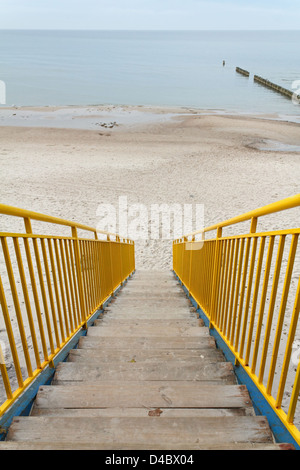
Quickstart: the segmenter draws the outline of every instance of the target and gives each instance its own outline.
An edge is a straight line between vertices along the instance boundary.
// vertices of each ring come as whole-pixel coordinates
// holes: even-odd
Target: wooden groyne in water
[[[300,99],[300,95],[290,90],[276,84],[264,78],[257,75],[254,75],[254,81],[276,92],[281,94],[286,97],[292,99],[294,98],[299,101]],[[249,78],[250,74],[247,70],[245,70],[239,67],[236,67],[236,72],[245,76]]]
[[[254,81],[262,85],[279,93],[289,98],[292,98],[294,94],[294,92],[278,85],[272,82],[257,75],[254,75]]]
[[[236,72],[248,77],[250,76],[250,73],[246,70],[243,69],[239,67],[236,67]]]

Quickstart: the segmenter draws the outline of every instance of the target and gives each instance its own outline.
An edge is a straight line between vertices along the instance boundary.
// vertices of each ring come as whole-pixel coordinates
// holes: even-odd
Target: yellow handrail
[[[294,423],[297,403],[300,390],[300,363],[299,358],[300,346],[300,336],[299,311],[300,307],[299,242],[300,228],[288,228],[281,230],[257,233],[257,222],[259,217],[300,206],[300,194],[294,196],[189,234],[173,241],[173,270],[209,320],[211,328],[215,330],[234,356],[237,364],[243,368],[298,444],[300,445],[300,431]],[[222,228],[248,220],[251,221],[250,232],[222,237]],[[217,230],[216,238],[196,241],[195,235]],[[297,339],[299,344],[294,344]]]
[[[0,382],[0,416],[4,414],[25,389],[47,366],[52,365],[55,357],[80,329],[85,328],[90,317],[96,312],[135,269],[134,241],[127,239],[121,239],[117,234],[101,231],[85,225],[50,216],[5,205],[0,205],[0,214],[23,218],[25,227],[25,233],[16,233],[0,232],[0,301],[3,317],[0,321],[0,370],[2,378],[2,387]],[[45,235],[33,233],[31,224],[32,220],[70,227],[71,231],[70,236]],[[78,229],[94,233],[94,239],[78,237]],[[106,240],[98,240],[97,233],[106,235]]]
[[[23,218],[25,223],[26,231],[27,231],[26,224],[28,220],[34,220],[53,224],[58,225],[68,226],[72,229],[78,229],[86,231],[92,232],[96,235],[98,233],[105,234],[103,235],[118,237],[118,235],[110,232],[100,230],[86,225],[56,217],[35,212],[14,207],[8,205],[0,204],[0,214],[6,215]]]
[[[185,238],[196,236],[194,235],[205,233],[216,230],[250,220],[253,221],[252,231],[255,232],[253,229],[256,223],[258,218],[264,216],[285,210],[297,207],[300,205],[300,194],[286,198],[280,201],[276,202],[270,204],[243,214],[213,225],[196,231],[185,235]]]

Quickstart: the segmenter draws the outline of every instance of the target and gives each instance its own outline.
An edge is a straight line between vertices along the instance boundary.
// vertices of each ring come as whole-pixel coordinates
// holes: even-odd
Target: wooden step
[[[135,292],[129,292],[126,294],[118,293],[113,296],[110,300],[111,303],[127,302],[131,302],[135,304],[144,303],[149,303],[161,304],[161,303],[174,305],[174,306],[182,304],[184,305],[191,306],[192,304],[191,300],[185,295],[178,289],[173,290],[166,288],[166,291],[160,291],[156,292],[155,290],[150,291],[146,291],[143,289],[139,290],[135,290]]]
[[[215,342],[214,338],[210,336],[200,337],[167,337],[163,336],[141,337],[102,337],[90,335],[80,337],[79,344],[79,348],[115,348],[113,349],[122,348],[127,348],[129,344],[132,350],[141,349],[139,350],[152,349],[166,349],[170,350],[177,349],[198,349],[200,350],[208,348],[215,348]]]
[[[105,380],[136,381],[153,380],[160,381],[164,380],[181,381],[201,381],[218,384],[222,383],[231,384],[236,384],[236,378],[231,363],[223,362],[197,364],[186,361],[168,361],[170,362],[150,363],[114,363],[114,362],[98,364],[98,365],[87,363],[76,363],[68,362],[59,364],[54,375],[53,384],[68,384],[82,382],[89,384]]]
[[[129,336],[138,337],[146,336],[149,337],[156,336],[162,331],[165,337],[176,337],[180,338],[189,337],[209,337],[209,332],[208,328],[203,328],[187,326],[172,326],[164,328],[163,330],[158,325],[142,326],[140,325],[136,326],[129,323],[119,328],[115,326],[108,326],[98,323],[99,326],[90,327],[87,333],[88,337],[94,336],[101,337],[131,337]]]
[[[133,309],[130,308],[126,309],[121,309],[118,311],[106,311],[111,313],[109,314],[114,316],[115,319],[125,319],[129,321],[146,318],[160,320],[158,319],[165,320],[171,320],[175,319],[182,320],[188,319],[187,320],[196,318],[195,313],[193,312],[187,312],[184,310],[181,312],[175,312],[171,310],[166,310],[165,308],[160,310],[158,309],[154,311],[150,309]]]
[[[188,298],[182,295],[182,291],[179,287],[173,288],[170,287],[166,288],[164,292],[158,291],[156,293],[152,286],[148,290],[142,287],[138,289],[136,288],[129,287],[117,295],[117,299],[121,301],[131,299],[132,301],[133,297],[136,301],[142,300],[148,302],[152,301],[157,302],[168,302],[173,300],[177,302],[178,300],[190,302]]]
[[[168,305],[168,303],[160,302],[153,303],[149,302],[124,302],[118,301],[118,304],[111,303],[106,307],[106,311],[112,311],[116,313],[125,311],[127,312],[134,311],[138,311],[143,312],[151,317],[151,313],[155,313],[156,311],[160,313],[165,312],[172,312],[174,315],[179,314],[185,314],[187,318],[191,312],[192,306],[184,303],[173,305]]]
[[[115,298],[106,306],[105,310],[112,310],[112,309],[117,311],[121,309],[127,308],[129,307],[133,309],[147,309],[148,311],[163,310],[167,311],[172,310],[175,314],[176,312],[189,314],[188,313],[194,306],[185,300],[179,303],[177,302],[174,304],[170,305],[169,302],[160,301],[152,302],[151,300],[147,301],[137,300],[130,302],[125,301],[121,301],[121,299]]]
[[[170,297],[174,293],[181,294],[181,298],[187,298],[187,295],[184,294],[181,286],[177,284],[172,281],[165,282],[161,282],[157,281],[157,282],[152,281],[148,282],[136,282],[126,285],[126,289],[121,290],[115,294],[119,297],[125,297],[130,295],[130,293],[143,293],[151,295],[153,297],[157,296],[164,297]]]
[[[149,326],[158,328],[162,329],[172,327],[184,327],[191,326],[204,327],[204,322],[200,319],[193,318],[181,320],[176,319],[172,320],[156,319],[138,318],[128,321],[128,319],[120,317],[121,318],[115,318],[113,314],[108,315],[104,315],[98,319],[94,322],[94,326],[113,326],[117,328],[120,326],[128,325],[133,326],[139,326],[144,328]]]
[[[38,392],[34,406],[35,409],[61,409],[70,408],[74,409],[85,408],[140,408],[148,410],[163,408],[176,409],[180,408],[217,409],[241,409],[252,410],[252,404],[246,387],[242,385],[222,385],[197,382],[151,381],[101,381],[93,384],[80,383],[69,385],[41,386]]]
[[[125,299],[132,299],[133,297],[137,300],[146,300],[147,302],[152,301],[160,301],[168,302],[172,300],[189,300],[182,295],[182,290],[178,287],[174,288],[170,287],[166,288],[164,292],[158,291],[160,292],[155,292],[152,285],[149,289],[128,287],[128,288],[117,295],[118,300],[122,301]]]
[[[162,419],[167,418],[210,417],[233,416],[242,416],[255,415],[253,409],[241,408],[167,408],[163,407],[155,408],[128,408],[130,407],[123,408],[119,407],[97,408],[36,408],[34,406],[30,414],[32,416],[50,416],[73,417],[107,417],[111,418],[126,417],[150,417],[148,418],[158,417]]]
[[[161,306],[168,307],[172,309],[180,308],[185,308],[191,306],[190,302],[185,298],[181,296],[175,299],[173,296],[168,300],[155,298],[148,301],[145,296],[141,296],[138,298],[133,295],[130,297],[116,298],[115,302],[119,301],[118,302],[118,306],[122,306],[141,307],[146,304],[147,305],[154,310],[157,306],[158,308]]]
[[[0,451],[23,450],[29,451],[36,450],[40,451],[44,450],[66,450],[70,451],[83,450],[116,450],[116,447],[108,444],[104,446],[100,443],[72,442],[68,441],[60,442],[55,441],[49,442],[10,441],[3,442],[0,442]],[[189,444],[189,450],[209,450],[213,451],[217,450],[222,451],[222,450],[227,451],[233,450],[238,451],[271,451],[294,450],[293,446],[289,444],[263,443],[250,443],[246,442],[242,443],[218,443],[200,445],[200,443]],[[144,450],[149,450],[142,445],[132,445],[123,445],[121,450],[131,450],[135,451]],[[180,451],[181,450],[186,450],[186,445],[184,444],[169,445],[168,450]],[[151,450],[165,450],[164,445],[151,445]]]
[[[118,302],[118,304],[111,303],[104,309],[107,311],[112,311],[116,312],[123,311],[138,311],[145,312],[145,314],[151,314],[151,312],[155,313],[156,311],[160,312],[172,312],[174,315],[179,314],[185,314],[187,317],[191,311],[192,306],[188,305],[184,305],[168,306],[168,304],[163,302],[159,303],[153,304],[146,302],[133,302],[125,304],[125,303]]]
[[[159,349],[148,351],[138,349],[108,349],[100,348],[80,349],[71,350],[68,356],[68,362],[86,362],[92,364],[96,363],[100,364],[104,362],[141,362],[145,363],[159,361],[157,362],[182,361],[190,361],[190,363],[200,364],[204,362],[223,362],[225,361],[223,353],[219,350],[211,348],[203,350],[197,349],[188,349],[160,350]]]
[[[59,442],[63,444],[69,442],[72,435],[72,441],[78,445],[87,444],[105,449],[117,449],[130,448],[153,449],[153,447],[164,449],[168,449],[173,446],[189,449],[194,446],[204,446],[229,444],[233,446],[237,443],[256,443],[273,444],[273,438],[265,417],[257,416],[204,417],[200,418],[195,417],[183,418],[155,418],[151,419],[142,417],[135,418],[75,417],[66,417],[31,416],[14,418],[7,436],[7,441],[22,441],[44,443],[52,443]]]

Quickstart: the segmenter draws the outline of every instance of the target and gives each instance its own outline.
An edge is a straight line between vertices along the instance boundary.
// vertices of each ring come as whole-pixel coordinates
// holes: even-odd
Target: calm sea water
[[[300,108],[284,97],[253,83],[253,74],[258,74],[291,90],[293,82],[300,79],[300,64],[299,55],[300,31],[222,32],[212,31],[184,32],[84,31],[0,31],[0,79],[6,83],[6,105],[74,105],[115,104],[173,106],[182,106],[243,112],[276,113],[287,115],[300,115]],[[236,65],[249,70],[251,74],[249,79],[235,73]]]

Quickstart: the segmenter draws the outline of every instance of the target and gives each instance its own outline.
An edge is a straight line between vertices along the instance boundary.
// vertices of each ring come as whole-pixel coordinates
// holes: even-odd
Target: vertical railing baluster
[[[254,289],[250,319],[248,333],[246,349],[245,358],[245,362],[248,366],[249,361],[251,346],[253,332],[255,317],[257,302],[262,267],[265,243],[265,237],[261,237],[259,252],[258,258],[256,276],[254,285]]]
[[[27,262],[30,278],[32,291],[34,299],[36,313],[40,336],[41,343],[43,351],[44,359],[47,363],[48,359],[48,353],[45,334],[44,327],[42,319],[42,314],[40,306],[38,291],[37,287],[32,259],[30,247],[28,238],[24,238],[24,244]],[[32,228],[30,219],[26,218],[24,219],[26,232],[28,235],[32,235]]]
[[[256,334],[254,345],[253,355],[251,369],[251,373],[255,373],[257,361],[259,347],[262,327],[265,307],[268,285],[269,281],[271,264],[272,260],[274,245],[275,237],[271,235],[269,242],[267,257],[266,261],[264,278],[263,282],[261,298],[259,311],[257,323]]]
[[[270,367],[268,380],[267,385],[267,393],[271,394],[272,387],[274,378],[275,370],[278,357],[279,346],[281,337],[284,318],[290,284],[294,263],[297,245],[298,237],[297,235],[293,235],[291,244],[286,272],[279,311],[277,324],[275,337],[272,354],[272,358]]]
[[[1,304],[6,331],[9,343],[15,370],[18,383],[19,387],[22,388],[24,383],[23,380],[20,363],[18,354],[16,344],[12,327],[8,309],[1,276],[0,277],[0,304]],[[5,374],[6,369],[3,368],[4,374]]]
[[[84,323],[85,322],[87,314],[88,314],[86,307],[83,289],[83,282],[81,265],[80,260],[80,252],[78,236],[77,229],[76,227],[72,227],[72,236],[74,240],[74,245],[75,259],[77,278],[79,294],[79,298],[81,311],[81,319]]]
[[[276,400],[275,406],[279,408],[281,407],[282,400],[288,373],[288,369],[290,362],[292,349],[299,317],[300,307],[300,277],[299,277],[294,306],[291,318],[291,321],[288,336],[284,357],[280,380]],[[298,239],[298,235],[294,237]],[[295,383],[294,387],[297,385]],[[293,396],[291,400],[292,403]]]
[[[14,238],[14,244],[16,256],[20,277],[23,292],[24,300],[26,308],[28,321],[29,325],[32,342],[36,362],[36,366],[40,369],[41,365],[38,345],[35,328],[30,302],[27,285],[21,253],[18,238]]]
[[[15,279],[12,265],[11,261],[7,242],[7,238],[1,238],[2,248],[4,256],[7,272],[13,299],[18,326],[21,342],[27,370],[29,377],[33,375],[32,367],[29,352],[26,335],[23,320],[19,301]]]
[[[275,303],[278,285],[281,267],[283,253],[285,241],[285,236],[281,235],[279,240],[279,244],[278,249],[273,281],[268,313],[267,319],[267,323],[265,329],[265,333],[262,353],[261,356],[260,371],[259,369],[258,382],[261,384],[263,381],[264,373],[265,369],[270,336],[273,317]]]
[[[48,248],[52,273],[53,282],[56,301],[56,305],[58,313],[59,324],[61,337],[63,344],[65,341],[65,334],[63,321],[59,294],[58,283],[58,277],[57,279],[55,264],[51,240],[49,237],[48,242]]]

